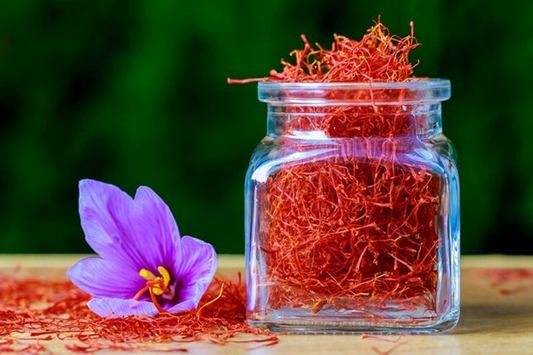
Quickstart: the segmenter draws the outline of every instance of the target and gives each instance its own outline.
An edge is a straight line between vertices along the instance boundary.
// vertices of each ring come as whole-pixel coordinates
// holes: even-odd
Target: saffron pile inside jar
[[[408,103],[411,93],[407,90],[372,89],[372,83],[413,81],[413,66],[408,59],[410,51],[417,46],[411,22],[411,34],[405,37],[390,35],[389,30],[378,21],[359,41],[336,35],[331,49],[312,45],[303,35],[304,49],[291,52],[295,59],[295,65],[283,60],[283,72],[272,70],[269,77],[243,80],[229,80],[230,83],[265,82],[298,83],[369,83],[370,90],[326,90],[323,99],[332,102],[371,102],[366,105],[323,105],[289,104],[285,106],[279,135],[280,151],[290,154],[331,148],[341,152],[328,157],[313,156],[301,159],[290,159],[279,166],[279,171],[269,176],[264,185],[256,187],[259,220],[255,235],[260,260],[264,260],[265,270],[258,283],[268,288],[266,312],[283,309],[304,310],[311,313],[352,311],[365,312],[375,321],[394,303],[395,308],[423,312],[427,320],[436,317],[439,236],[437,224],[441,207],[442,178],[426,166],[405,158],[405,151],[425,145],[417,137],[417,131],[424,122],[415,122],[412,113],[415,107]],[[306,139],[306,134],[317,132],[324,135],[322,142]],[[288,95],[300,95],[304,103],[306,93],[295,94],[296,88]]]

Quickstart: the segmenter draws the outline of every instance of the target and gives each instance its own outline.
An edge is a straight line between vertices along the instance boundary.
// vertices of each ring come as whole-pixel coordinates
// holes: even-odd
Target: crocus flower
[[[79,210],[82,226],[87,242],[100,257],[89,257],[78,262],[67,271],[67,276],[77,286],[94,297],[87,304],[92,311],[102,316],[138,315],[142,314],[153,315],[164,312],[174,313],[195,309],[213,277],[217,267],[217,257],[213,247],[209,244],[189,236],[180,237],[177,225],[168,207],[157,194],[149,188],[142,186],[138,188],[134,199],[115,186],[92,180],[82,180],[79,184]]]

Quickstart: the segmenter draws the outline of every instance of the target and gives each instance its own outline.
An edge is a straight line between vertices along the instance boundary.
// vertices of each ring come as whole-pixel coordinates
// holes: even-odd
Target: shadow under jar
[[[454,151],[450,141],[442,134],[441,102],[450,97],[450,81],[441,79],[414,79],[405,83],[292,83],[262,82],[258,84],[259,100],[268,104],[267,136],[260,142],[252,156],[245,183],[246,265],[248,319],[252,326],[288,332],[333,333],[337,332],[430,333],[451,329],[459,319],[459,186]]]

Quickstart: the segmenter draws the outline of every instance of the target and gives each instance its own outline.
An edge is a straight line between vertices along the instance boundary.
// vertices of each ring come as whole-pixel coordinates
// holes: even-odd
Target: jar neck
[[[268,104],[268,135],[272,137],[311,139],[357,138],[430,137],[441,134],[441,102],[450,98],[450,81],[442,79],[429,79],[425,78],[399,82],[355,83],[319,83],[315,82],[297,83],[262,82],[258,83],[258,94],[259,100]]]
[[[409,137],[430,138],[442,133],[441,102],[400,105],[327,105],[315,106],[293,105],[284,105],[268,104],[268,111],[267,135],[276,138],[287,138],[313,140],[318,140],[338,138],[394,138]]]

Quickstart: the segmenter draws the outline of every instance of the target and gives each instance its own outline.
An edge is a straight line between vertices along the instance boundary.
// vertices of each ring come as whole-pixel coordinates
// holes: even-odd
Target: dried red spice
[[[493,279],[490,284],[491,287],[496,288],[501,295],[511,295],[521,293],[531,289],[533,289],[533,269],[521,268],[491,268],[478,271],[479,276]]]
[[[379,138],[379,152],[375,155],[375,143],[368,142],[359,154],[353,154],[358,145],[352,141],[342,142],[341,153],[332,158],[284,163],[258,195],[264,215],[260,230],[265,231],[258,242],[267,266],[265,282],[273,284],[268,301],[270,309],[295,308],[309,308],[311,312],[343,310],[362,310],[367,304],[378,309],[393,300],[405,309],[425,309],[427,318],[436,317],[436,301],[438,250],[440,241],[436,225],[441,204],[442,182],[440,176],[419,164],[397,160],[396,155],[402,143],[395,138],[416,136],[411,106],[402,104],[376,105],[377,101],[400,103],[410,97],[407,90],[373,90],[372,82],[404,82],[412,79],[414,66],[408,59],[410,51],[418,46],[411,23],[411,34],[405,37],[393,36],[379,20],[359,41],[336,35],[330,50],[319,45],[313,46],[303,35],[304,49],[291,52],[296,64],[282,60],[283,72],[272,70],[269,77],[241,80],[228,79],[229,84],[268,81],[287,83],[344,83],[361,82],[370,83],[370,90],[328,90],[323,99],[332,100],[370,101],[373,105],[289,105],[283,109],[291,119],[284,123],[281,144],[288,151],[304,152],[315,148],[306,141],[291,138],[293,132],[323,131],[328,138]],[[412,150],[421,144],[416,138],[402,141]],[[369,317],[376,319],[376,313],[369,313]],[[327,144],[321,143],[321,148],[328,148]]]
[[[436,176],[421,168],[409,170],[400,165],[368,162],[345,158],[291,166],[287,164],[277,176],[267,182],[270,230],[263,240],[263,249],[268,255],[268,278],[276,283],[271,302],[273,309],[314,304],[313,311],[332,308],[350,309],[361,308],[365,303],[384,304],[389,300],[404,300],[407,305],[412,299],[434,294],[437,276],[435,268],[439,239],[434,224],[438,212],[440,181]],[[435,309],[433,297],[423,297],[417,303],[424,302],[427,309]]]
[[[389,350],[383,351],[381,350],[376,347],[372,346],[371,349],[374,352],[379,355],[389,355],[398,348],[402,345],[406,344],[404,343],[399,343],[388,349]]]
[[[361,40],[357,41],[344,36],[335,35],[331,50],[327,50],[317,43],[316,48],[307,40],[306,35],[301,35],[305,47],[301,50],[295,50],[290,53],[297,59],[295,65],[282,59],[281,62],[285,67],[281,73],[271,69],[270,77],[239,80],[233,79],[228,79],[229,83],[234,84],[264,81],[289,82],[293,83],[298,82],[399,82],[404,81],[412,77],[414,65],[409,60],[409,52],[418,46],[414,34],[414,25],[411,21],[411,35],[404,37],[391,35],[389,29],[378,20],[375,25],[368,30]]]
[[[412,340],[409,339],[405,341],[401,342],[400,341],[402,340],[403,336],[399,336],[399,337],[395,339],[391,339],[371,334],[364,334],[360,337],[364,340],[365,339],[371,339],[376,340],[381,342],[392,343],[397,343],[391,347],[387,350],[381,350],[374,346],[371,346],[370,349],[375,353],[379,355],[389,355],[398,348],[403,345],[406,344]]]
[[[155,317],[143,316],[133,316],[110,319],[100,317],[91,312],[85,304],[91,297],[78,289],[68,281],[46,281],[35,279],[0,278],[0,352],[22,352],[32,354],[48,353],[46,342],[55,339],[71,341],[64,345],[67,350],[84,353],[90,353],[106,350],[117,350],[136,351],[149,350],[153,352],[184,352],[188,350],[183,344],[196,341],[206,341],[217,344],[225,344],[229,342],[256,342],[261,345],[271,345],[277,343],[277,337],[271,335],[267,332],[254,329],[246,322],[245,295],[245,286],[239,275],[236,281],[220,276],[216,277],[200,302],[198,309],[180,314],[161,314]],[[154,343],[163,343],[154,348]],[[247,334],[253,337],[242,337]]]

